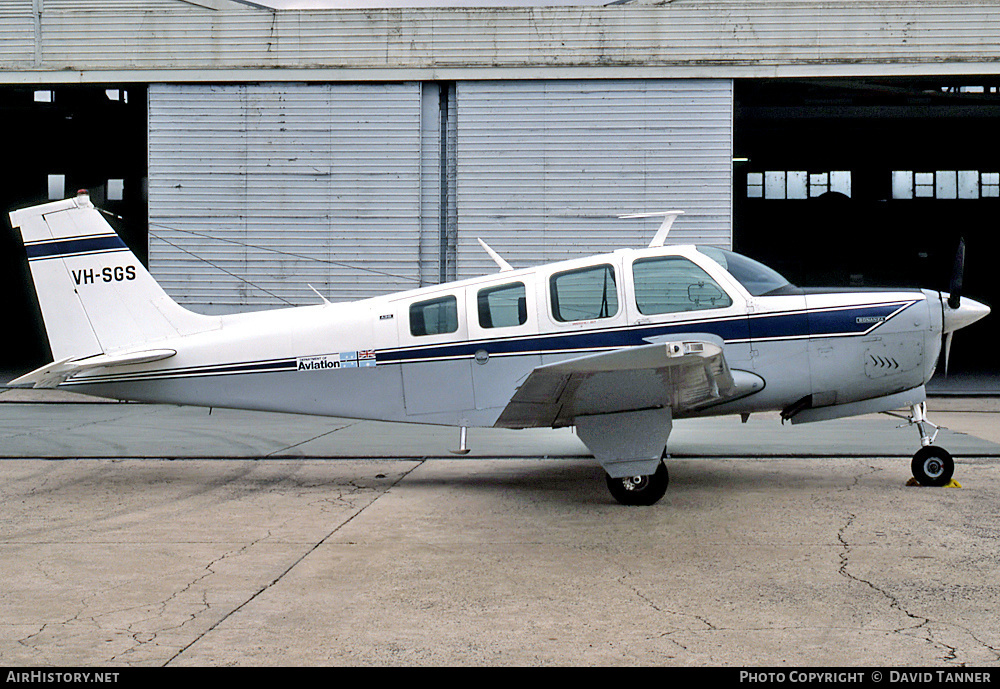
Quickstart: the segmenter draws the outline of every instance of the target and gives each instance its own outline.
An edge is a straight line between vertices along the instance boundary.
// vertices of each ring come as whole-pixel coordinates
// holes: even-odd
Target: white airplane
[[[165,293],[82,192],[77,197],[11,212],[11,226],[20,228],[54,361],[11,382],[13,386],[58,387],[107,398],[458,426],[464,452],[467,427],[573,427],[605,471],[610,493],[623,504],[653,504],[663,496],[669,480],[663,460],[673,419],[776,411],[795,424],[909,407],[923,445],[912,461],[913,476],[924,485],[949,483],[955,466],[949,453],[932,444],[938,428],[925,419],[925,386],[953,332],[989,314],[989,307],[961,296],[961,259],[951,294],[928,290],[824,290],[796,288],[773,270],[741,255],[717,248],[663,245],[677,211],[668,212],[650,246],[516,270],[485,245],[501,270],[496,274],[361,300],[220,316],[199,315],[179,306]]]

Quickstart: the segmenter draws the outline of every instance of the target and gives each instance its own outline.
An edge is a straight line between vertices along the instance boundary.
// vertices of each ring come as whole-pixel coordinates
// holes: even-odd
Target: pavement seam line
[[[299,442],[271,452],[262,456],[269,458],[281,452],[285,452],[308,443],[319,439],[344,429],[357,425],[356,422],[334,428],[328,431],[307,439],[303,440]]]
[[[313,545],[274,579],[260,588],[247,599],[231,610],[200,634],[180,649],[161,666],[166,667],[207,635],[266,591],[275,585],[297,566],[339,531],[359,516],[393,488],[426,462],[426,458],[415,458],[416,465],[403,473],[379,495],[337,526],[329,533]]]

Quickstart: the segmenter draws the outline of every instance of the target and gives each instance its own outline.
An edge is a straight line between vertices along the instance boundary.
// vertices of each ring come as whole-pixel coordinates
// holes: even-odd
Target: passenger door
[[[629,321],[646,340],[652,337],[670,337],[687,333],[700,333],[718,336],[725,344],[725,357],[730,369],[747,369],[751,367],[746,298],[741,291],[731,284],[729,278],[714,262],[681,255],[656,255],[636,258],[631,263],[630,293],[627,302],[630,313]]]
[[[400,363],[406,414],[412,416],[457,412],[474,408],[471,367],[470,360],[461,347],[468,335],[465,301],[460,290],[437,293],[429,293],[396,302],[400,348],[398,354]],[[436,419],[444,422],[457,422],[457,418]]]

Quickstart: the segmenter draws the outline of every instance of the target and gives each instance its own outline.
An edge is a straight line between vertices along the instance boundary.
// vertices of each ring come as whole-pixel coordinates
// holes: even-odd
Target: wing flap
[[[554,427],[572,425],[576,416],[611,413],[668,406],[676,413],[726,397],[736,386],[726,363],[721,342],[708,339],[685,338],[594,354],[536,367],[512,397],[496,422],[497,427],[519,428],[530,427]]]

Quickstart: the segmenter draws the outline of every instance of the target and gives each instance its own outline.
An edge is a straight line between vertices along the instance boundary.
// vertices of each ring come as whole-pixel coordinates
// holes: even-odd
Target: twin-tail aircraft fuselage
[[[676,212],[669,213],[651,246],[516,270],[487,248],[502,270],[490,275],[362,300],[220,316],[199,315],[179,306],[165,293],[83,194],[73,198],[11,212],[11,225],[20,228],[54,361],[11,384],[56,387],[116,399],[461,426],[463,450],[466,427],[573,427],[605,470],[612,495],[625,504],[652,504],[662,497],[669,481],[663,459],[673,419],[777,411],[793,424],[909,407],[923,445],[911,464],[920,483],[939,486],[950,481],[954,463],[925,430],[925,384],[933,374],[944,336],[988,314],[988,307],[955,294],[926,290],[817,290],[796,288],[771,269],[736,253],[712,247],[662,245]]]

